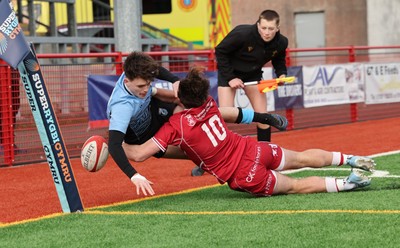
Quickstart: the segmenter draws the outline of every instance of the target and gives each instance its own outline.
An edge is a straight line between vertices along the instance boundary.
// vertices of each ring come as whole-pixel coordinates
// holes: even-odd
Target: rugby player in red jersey
[[[374,170],[375,163],[371,158],[365,157],[348,155],[338,152],[331,152],[319,149],[311,149],[300,152],[285,149],[274,143],[257,141],[251,137],[244,137],[229,130],[220,113],[216,103],[209,93],[209,82],[198,69],[194,68],[188,74],[185,79],[181,80],[178,91],[178,96],[185,109],[171,116],[168,122],[163,125],[153,137],[142,145],[132,145],[124,144],[124,149],[129,159],[136,161],[143,161],[159,151],[165,152],[169,145],[178,146],[186,153],[188,157],[205,171],[215,176],[221,184],[228,183],[229,187],[234,190],[247,192],[259,196],[268,196],[282,194],[329,192],[336,192],[349,190],[370,185],[371,180],[356,169],[346,178],[320,177],[315,176],[303,178],[292,178],[279,172],[279,171],[297,169],[306,167],[319,168],[331,165],[339,166],[344,165],[368,171]],[[132,178],[138,194],[154,194],[150,181],[137,172]]]

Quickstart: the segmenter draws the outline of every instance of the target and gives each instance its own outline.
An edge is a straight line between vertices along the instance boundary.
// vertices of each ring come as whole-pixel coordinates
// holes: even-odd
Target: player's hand
[[[278,86],[281,86],[285,84],[284,82],[278,82]],[[280,78],[285,78],[286,76],[287,75],[283,74],[278,77]]]
[[[245,86],[242,80],[238,78],[235,78],[229,81],[229,86],[234,89],[240,89],[245,87]]]
[[[135,184],[136,188],[137,195],[140,195],[140,190],[146,197],[148,192],[150,195],[154,195],[155,194],[154,191],[151,186],[153,184],[152,182],[148,180],[143,176],[138,173],[135,174],[135,175],[131,177],[131,181]]]

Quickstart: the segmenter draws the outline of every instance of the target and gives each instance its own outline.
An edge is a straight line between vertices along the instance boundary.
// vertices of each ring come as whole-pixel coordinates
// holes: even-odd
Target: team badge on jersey
[[[185,117],[187,121],[189,126],[194,126],[196,122],[193,117],[192,115],[186,115]]]
[[[167,110],[163,108],[159,108],[159,115],[162,116],[167,116],[168,115],[168,111]]]

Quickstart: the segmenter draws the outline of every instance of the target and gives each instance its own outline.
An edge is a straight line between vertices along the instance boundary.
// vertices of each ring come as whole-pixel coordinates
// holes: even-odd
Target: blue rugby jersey
[[[151,99],[152,85],[147,94],[143,99],[131,94],[125,87],[124,83],[125,73],[123,73],[118,80],[108,102],[107,111],[107,115],[110,122],[109,126],[109,130],[114,130],[126,133],[128,126],[132,127],[131,128],[138,137],[142,136],[141,135],[151,123],[151,115],[149,106]]]

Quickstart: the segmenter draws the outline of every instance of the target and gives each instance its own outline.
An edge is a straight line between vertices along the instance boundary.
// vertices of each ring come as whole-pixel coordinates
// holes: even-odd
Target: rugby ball
[[[82,165],[86,170],[90,172],[94,172],[98,171],[104,167],[109,156],[108,147],[106,140],[101,136],[95,135],[86,140],[82,147],[81,152],[81,161]]]

